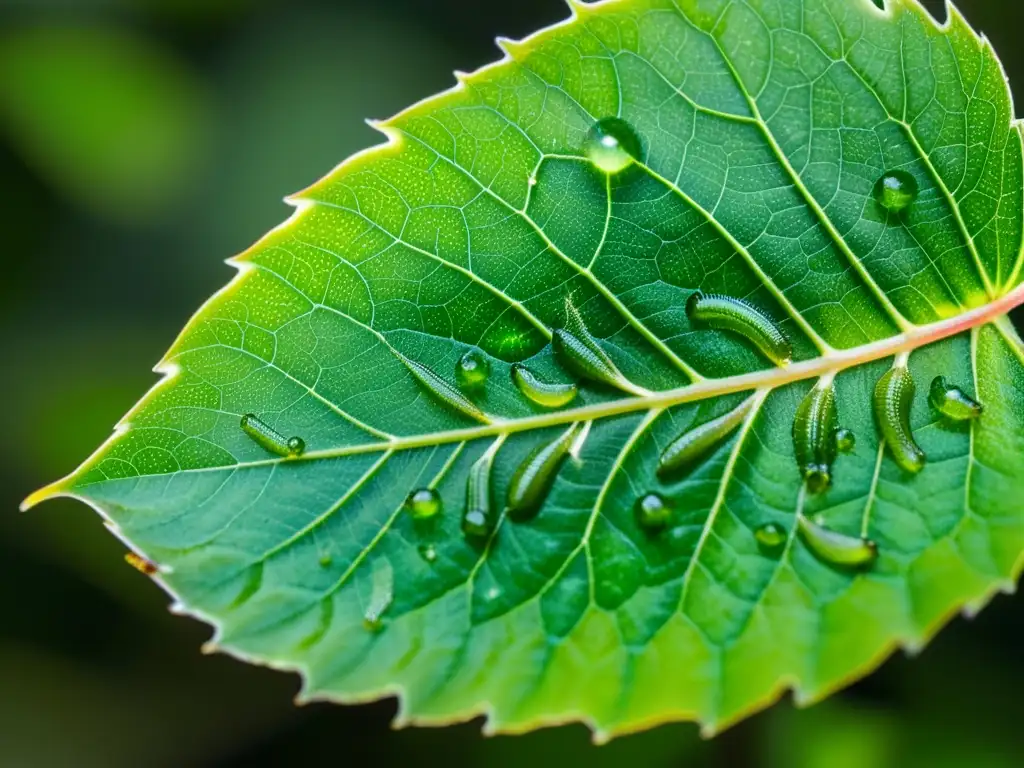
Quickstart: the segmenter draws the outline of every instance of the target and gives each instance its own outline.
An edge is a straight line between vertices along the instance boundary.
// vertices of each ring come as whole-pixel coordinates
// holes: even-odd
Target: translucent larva
[[[566,305],[566,327],[554,331],[552,341],[555,350],[568,368],[580,377],[612,386],[632,394],[638,394],[638,388],[625,377],[587,329],[580,313],[568,299]]]
[[[873,398],[873,403],[876,420],[883,439],[897,464],[906,472],[918,473],[925,467],[926,456],[914,439],[910,424],[910,412],[916,390],[912,375],[904,365],[896,365],[880,378],[876,386]]]
[[[270,452],[283,457],[299,457],[305,450],[305,444],[301,437],[286,438],[253,414],[246,414],[241,417],[240,425],[243,431],[252,439],[262,447]]]
[[[403,357],[402,361],[422,386],[426,389],[436,398],[451,408],[467,416],[483,423],[491,423],[490,418],[460,391],[433,371],[417,362]]]
[[[368,631],[377,632],[383,628],[383,615],[390,606],[394,598],[394,575],[392,565],[386,560],[376,560],[373,567],[371,595],[364,614],[363,624]]]
[[[839,451],[836,438],[837,420],[834,385],[830,382],[826,383],[819,382],[807,395],[797,409],[793,425],[792,434],[796,459],[808,491],[813,494],[825,492],[832,484],[832,467]]]
[[[877,545],[869,539],[846,535],[827,528],[810,520],[803,515],[797,515],[798,528],[808,548],[819,558],[831,565],[848,568],[859,568],[869,566],[876,560],[878,553]]]
[[[531,519],[539,512],[564,460],[574,445],[582,426],[575,424],[554,440],[537,448],[524,459],[514,474],[508,487],[506,509],[510,518],[519,522]]]
[[[953,421],[968,421],[976,419],[982,415],[983,409],[982,405],[968,395],[961,389],[948,383],[945,377],[939,376],[934,379],[930,388],[930,401],[934,408],[944,416]]]
[[[496,444],[481,456],[472,466],[467,477],[466,490],[466,501],[461,523],[463,534],[470,539],[486,539],[494,530],[494,513],[491,495],[491,476],[494,457],[497,448]]]
[[[725,439],[741,425],[749,413],[755,400],[752,396],[731,412],[713,420],[689,430],[677,438],[662,452],[656,473],[662,477],[684,470]]]
[[[577,395],[578,390],[575,384],[567,383],[550,383],[543,380],[523,365],[515,363],[511,368],[511,376],[514,383],[521,393],[533,402],[544,407],[553,408],[563,407],[572,401]]]
[[[792,362],[793,352],[792,343],[767,314],[746,300],[720,295],[706,295],[698,291],[692,295],[687,303],[687,312],[692,321],[705,324],[715,329],[731,331],[744,337],[760,350],[768,359],[778,365],[784,366]]]

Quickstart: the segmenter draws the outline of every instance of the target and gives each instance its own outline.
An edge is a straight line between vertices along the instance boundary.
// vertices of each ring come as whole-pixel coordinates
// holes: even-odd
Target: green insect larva
[[[877,559],[878,551],[876,543],[866,538],[846,535],[827,528],[810,520],[802,514],[797,517],[798,528],[808,548],[819,558],[831,565],[848,568],[862,568],[870,565]]]
[[[832,466],[837,458],[838,447],[835,435],[837,428],[837,414],[834,385],[829,381],[818,383],[803,400],[796,411],[792,432],[796,459],[808,491],[813,494],[822,493],[832,485]]]
[[[305,441],[299,437],[286,438],[253,414],[246,414],[241,417],[240,427],[249,437],[266,450],[279,456],[290,458],[301,456],[305,449]]]
[[[509,517],[519,523],[533,518],[539,512],[564,460],[574,445],[581,429],[580,424],[574,424],[556,439],[533,450],[520,464],[513,476],[508,489],[506,510]]]
[[[896,462],[905,472],[918,473],[925,467],[926,456],[914,439],[910,424],[910,413],[916,389],[912,376],[906,366],[898,364],[880,378],[876,386],[873,399],[874,411],[881,434]]]
[[[731,331],[744,337],[760,350],[766,357],[777,365],[784,366],[789,364],[793,357],[793,348],[789,339],[767,314],[746,300],[720,295],[707,295],[696,291],[687,302],[687,313],[693,322],[703,323],[715,329]]]
[[[566,405],[576,398],[578,390],[575,384],[567,383],[550,383],[541,379],[526,367],[518,363],[511,366],[511,376],[514,383],[521,393],[534,403],[549,408],[558,408]]]
[[[461,527],[465,536],[472,539],[485,539],[493,532],[495,524],[491,494],[491,476],[494,457],[501,442],[495,444],[478,459],[469,470],[466,487],[466,501],[461,523]]]
[[[373,565],[371,596],[364,614],[363,624],[365,629],[372,632],[379,632],[383,627],[383,615],[390,606],[394,597],[394,573],[391,564],[386,560],[375,560]]]
[[[448,406],[471,418],[486,424],[491,423],[491,419],[486,414],[455,387],[427,367],[415,361],[403,357],[402,361],[418,381],[436,398]]]
[[[729,413],[691,429],[674,440],[662,453],[657,469],[657,474],[661,477],[669,476],[687,468],[730,435],[743,423],[757,398],[751,397]]]
[[[959,388],[949,384],[945,377],[939,376],[934,379],[930,388],[930,402],[937,411],[952,421],[968,421],[977,419],[982,415],[983,406]]]
[[[582,378],[606,384],[632,394],[644,393],[625,377],[587,329],[582,317],[571,301],[566,300],[566,327],[554,331],[552,341],[553,347],[567,367]]]

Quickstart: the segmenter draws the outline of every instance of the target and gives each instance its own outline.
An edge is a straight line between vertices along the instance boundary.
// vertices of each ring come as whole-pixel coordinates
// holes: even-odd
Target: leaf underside
[[[302,672],[302,698],[357,702],[397,693],[402,723],[439,724],[486,714],[488,732],[513,732],[580,719],[601,739],[668,720],[693,719],[710,734],[793,690],[799,703],[813,702],[874,667],[896,647],[919,648],[955,611],[980,608],[997,589],[1012,589],[1024,548],[1024,483],[1016,466],[1024,448],[1024,353],[1003,314],[1021,301],[1022,188],[1021,136],[998,58],[954,10],[941,27],[913,0],[890,2],[884,12],[867,0],[619,0],[572,7],[572,18],[519,43],[501,41],[507,58],[380,125],[389,143],[358,155],[294,198],[293,218],[233,261],[240,274],[195,315],[160,367],[165,377],[124,420],[116,434],[74,474],[27,501],[69,494],[94,506],[133,549],[162,568],[156,579],[177,599],[176,608],[216,626],[215,646],[246,659]],[[469,469],[499,440],[491,482],[497,510],[523,457],[581,422],[591,423],[531,521],[504,520],[485,546],[459,531]],[[521,362],[546,381],[572,381],[548,342],[568,322],[566,298],[636,393],[580,381],[579,398],[558,411],[533,404],[512,385],[510,365]],[[790,433],[798,405],[820,377],[833,374],[840,422],[857,435],[856,451],[838,458],[830,491],[804,494]],[[794,364],[776,368],[739,334],[691,325],[685,303],[695,291],[745,299],[771,317],[794,345]],[[929,463],[908,476],[880,443],[870,394],[901,352],[918,386],[909,421]],[[742,425],[686,474],[666,479],[657,475],[658,456],[680,433],[730,412],[757,391]],[[795,531],[798,510],[837,531],[871,538],[880,554],[870,570],[847,571],[820,560]],[[608,176],[585,159],[583,147],[595,120],[622,117],[642,141],[641,162]],[[420,368],[453,383],[456,360],[473,347],[485,353],[492,369],[484,390],[471,396],[490,424],[431,395]],[[940,373],[985,404],[981,420],[953,427],[928,406],[927,385]],[[276,458],[238,428],[246,412],[307,443],[302,458]],[[913,175],[920,194],[902,214],[887,213],[872,194],[877,181],[893,169]],[[634,501],[654,490],[674,507],[669,529],[653,536],[635,522]],[[435,519],[416,521],[402,506],[410,490],[436,488],[444,509]],[[754,531],[771,522],[789,533],[779,552],[759,548]]]

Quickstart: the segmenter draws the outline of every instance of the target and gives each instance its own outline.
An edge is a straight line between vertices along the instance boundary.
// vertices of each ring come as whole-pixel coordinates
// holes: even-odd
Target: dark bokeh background
[[[89,509],[63,500],[21,517],[16,506],[29,491],[68,472],[105,438],[115,422],[156,379],[149,371],[193,311],[234,273],[221,263],[289,215],[280,197],[307,185],[355,150],[380,141],[362,118],[383,117],[452,83],[451,69],[470,70],[497,58],[494,35],[518,37],[567,15],[560,0],[0,0],[0,436],[0,766],[147,766],[356,765],[553,766],[794,766],[801,768],[932,766],[1008,767],[1023,765],[1024,598],[1001,597],[974,622],[957,619],[917,660],[898,656],[871,678],[812,710],[797,711],[786,701],[710,742],[700,742],[692,725],[669,726],[595,749],[580,725],[516,738],[483,739],[477,723],[440,730],[389,730],[393,701],[360,707],[292,706],[297,678],[198,653],[209,629],[166,612],[166,595],[123,562],[123,549]],[[962,12],[993,39],[1018,90],[1024,88],[1024,49],[1018,44],[1024,9],[1009,0],[961,0]]]

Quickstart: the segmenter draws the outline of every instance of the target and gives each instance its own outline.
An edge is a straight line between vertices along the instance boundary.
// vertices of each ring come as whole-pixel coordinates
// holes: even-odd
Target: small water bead
[[[660,458],[657,473],[659,477],[669,476],[686,469],[733,433],[745,420],[756,400],[752,396],[731,412],[687,431],[673,441],[663,452]]]
[[[638,394],[638,388],[626,378],[588,330],[582,317],[571,301],[566,299],[566,326],[553,332],[552,345],[562,361],[570,370],[582,378],[606,384],[633,394]]]
[[[833,566],[847,568],[862,568],[872,565],[877,558],[878,550],[876,543],[865,538],[843,534],[825,527],[820,520],[812,521],[802,515],[797,515],[798,528],[808,548],[820,559]]]
[[[480,351],[474,349],[468,351],[460,357],[456,364],[455,374],[457,382],[462,389],[469,391],[475,391],[481,389],[485,384],[490,373],[491,364],[488,358]]]
[[[406,500],[405,505],[412,517],[417,520],[426,520],[434,517],[441,512],[442,504],[440,496],[436,490],[429,488],[420,488],[410,493]]]
[[[788,539],[788,533],[783,527],[774,523],[769,523],[758,527],[755,531],[755,537],[759,545],[768,550],[776,550],[785,545]]]
[[[418,551],[420,555],[426,562],[431,564],[435,562],[438,556],[436,548],[433,544],[424,544],[418,546]]]
[[[670,523],[672,516],[672,508],[664,497],[657,493],[649,493],[637,499],[634,509],[637,522],[642,529],[650,533],[656,533],[661,531]]]
[[[299,437],[286,438],[252,413],[241,416],[240,427],[252,440],[271,453],[287,458],[292,458],[300,456],[304,453],[306,448],[304,440]]]
[[[939,376],[934,379],[930,388],[930,402],[937,411],[950,420],[959,422],[975,420],[981,416],[983,411],[983,406],[968,395],[961,389],[948,383],[945,377]]]
[[[567,383],[551,383],[543,380],[523,365],[516,363],[511,368],[511,376],[514,383],[521,393],[534,403],[549,408],[558,408],[567,405],[577,396],[578,390],[575,384]]]
[[[508,488],[506,506],[509,517],[519,523],[533,518],[538,513],[546,498],[566,456],[572,448],[581,430],[580,424],[573,424],[570,428],[553,441],[535,448],[521,463],[514,474]]]
[[[597,121],[590,130],[585,142],[585,152],[592,164],[605,173],[616,174],[626,169],[642,156],[642,142],[633,127],[627,122],[619,118],[609,117]]]
[[[817,384],[803,400],[796,411],[792,431],[795,456],[807,489],[812,495],[826,491],[832,485],[832,468],[838,452],[838,444],[835,436],[837,420],[834,385],[830,382]]]
[[[896,365],[880,378],[876,386],[873,398],[873,404],[876,420],[885,443],[896,462],[904,471],[916,474],[923,470],[926,462],[926,456],[914,439],[910,424],[910,414],[916,389],[912,375],[904,365]]]
[[[319,565],[324,568],[327,568],[331,566],[333,562],[332,556],[328,554],[325,554],[319,557]]]
[[[857,441],[855,433],[851,430],[846,428],[838,428],[835,433],[835,444],[838,451],[846,454],[853,453],[856,448]]]
[[[765,312],[748,301],[732,297],[695,292],[687,301],[686,310],[692,322],[705,324],[713,329],[730,331],[744,337],[776,365],[785,366],[792,362],[793,352],[792,344],[786,335]]]
[[[364,614],[363,624],[365,629],[372,632],[379,632],[383,627],[383,615],[390,606],[394,598],[394,575],[392,565],[386,560],[375,560],[373,568],[371,597]]]
[[[915,177],[906,171],[901,170],[889,171],[877,181],[873,192],[875,199],[886,210],[892,213],[898,213],[903,211],[917,198],[919,191],[919,186]]]

